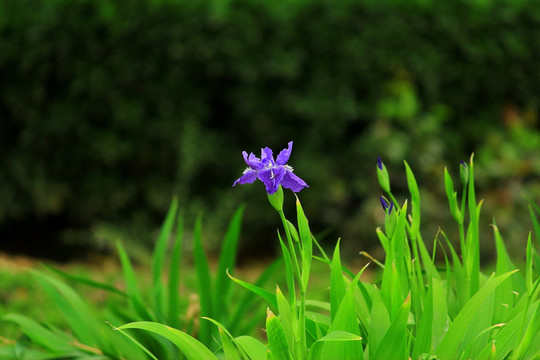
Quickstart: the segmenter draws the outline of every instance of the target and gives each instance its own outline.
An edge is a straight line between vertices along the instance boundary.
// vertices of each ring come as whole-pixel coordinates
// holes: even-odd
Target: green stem
[[[305,318],[306,296],[306,290],[303,284],[301,282],[300,289],[300,303],[298,324],[299,340],[297,344],[298,348],[298,353],[297,351],[298,358],[302,360],[307,358],[307,345],[306,341]]]
[[[278,211],[284,227],[289,247],[291,252],[293,263],[294,269],[297,277],[300,284],[302,283],[302,279],[299,266],[295,248],[289,228],[288,224],[283,211],[281,210],[279,211]],[[290,290],[294,291],[294,288]]]
[[[302,360],[307,358],[306,350],[307,348],[305,328],[305,310],[306,290],[303,283],[297,256],[296,253],[296,248],[293,241],[288,224],[283,211],[278,211],[284,227],[289,247],[291,252],[291,256],[293,259],[293,265],[298,281],[300,289],[300,302],[298,311],[296,300],[291,305],[294,315],[298,314],[298,338],[295,344],[297,359]],[[295,292],[295,289],[289,289],[290,292]]]
[[[463,254],[466,250],[465,243],[464,218],[465,218],[466,200],[466,191],[467,189],[465,184],[463,187],[462,194],[461,215],[461,222],[457,224],[459,225],[459,229],[460,243],[462,252],[462,257],[467,257]]]

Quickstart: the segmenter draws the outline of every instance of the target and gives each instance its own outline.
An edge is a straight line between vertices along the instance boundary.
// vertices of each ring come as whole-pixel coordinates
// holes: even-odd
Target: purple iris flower
[[[243,184],[252,183],[257,179],[261,180],[265,185],[268,194],[274,194],[278,189],[281,184],[285,188],[291,189],[294,192],[298,192],[308,185],[301,179],[293,173],[293,168],[287,164],[291,154],[293,142],[291,140],[288,144],[288,148],[284,149],[280,152],[275,160],[274,159],[272,150],[267,147],[261,150],[261,159],[257,158],[253,153],[248,154],[244,151],[242,152],[245,162],[248,166],[241,177],[234,182],[233,187],[237,184]]]

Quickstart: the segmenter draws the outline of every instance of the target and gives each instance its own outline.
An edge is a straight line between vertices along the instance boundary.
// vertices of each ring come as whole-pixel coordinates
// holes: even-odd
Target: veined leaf
[[[474,316],[483,305],[485,300],[493,293],[497,286],[514,273],[514,271],[495,277],[492,276],[480,290],[468,301],[450,326],[448,330],[434,353],[442,360],[447,360],[455,359],[458,350],[468,329],[475,316]]]
[[[267,353],[268,351],[267,347],[258,340],[252,337],[248,336],[242,336],[235,338],[235,341],[240,348],[242,348],[249,358],[249,360],[266,360]]]
[[[219,333],[223,349],[225,356],[225,360],[241,360],[241,357],[239,352],[227,334],[225,334],[223,330],[219,329]]]
[[[295,335],[296,323],[296,319],[294,319],[291,310],[291,305],[287,301],[285,297],[277,285],[276,290],[276,297],[279,313],[279,319],[283,326],[286,336],[288,342],[291,346],[296,343],[294,339],[298,337],[297,330]]]
[[[344,331],[355,335],[360,336],[360,332],[356,314],[354,294],[357,288],[359,279],[365,268],[364,267],[351,282],[335,316],[330,325],[328,332],[340,331]],[[333,358],[345,360],[358,360],[363,359],[363,351],[361,343],[353,342],[325,342],[320,351],[320,359],[326,359]]]
[[[317,340],[312,346],[309,351],[309,360],[322,360],[329,359],[328,354],[324,354],[322,351],[323,347],[321,346],[326,342],[340,342],[361,341],[362,338],[358,335],[343,331],[332,331],[325,336]],[[330,355],[335,357],[335,354]]]
[[[270,309],[267,309],[266,329],[267,333],[268,341],[268,346],[270,350],[273,360],[292,360],[291,353],[290,344],[288,344],[287,337],[281,323],[277,317],[273,313]]]
[[[407,326],[407,321],[409,314],[411,303],[410,294],[405,300],[390,325],[387,332],[385,334],[370,360],[401,359],[408,359],[407,342],[408,335]]]

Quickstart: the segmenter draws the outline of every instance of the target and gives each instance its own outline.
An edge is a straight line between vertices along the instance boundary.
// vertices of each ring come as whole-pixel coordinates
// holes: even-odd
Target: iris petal
[[[263,168],[265,166],[260,162],[262,161],[258,158],[252,153],[251,152],[248,158],[247,152],[243,151],[242,154],[244,158],[245,163],[251,168],[255,170],[259,170]]]
[[[271,168],[258,172],[258,177],[265,185],[267,193],[271,194],[275,193],[278,189],[281,182],[283,178],[286,173],[285,169],[278,167]]]
[[[288,161],[290,157],[292,150],[293,143],[291,140],[288,144],[288,148],[282,150],[278,155],[276,159],[276,163],[279,165],[285,165]]]
[[[253,183],[257,178],[258,171],[253,170],[248,168],[241,177],[234,182],[233,186],[234,186],[238,183],[240,184],[244,184]]]
[[[305,187],[310,187],[303,180],[290,171],[286,171],[286,172],[281,182],[281,185],[286,188],[290,189],[294,192],[298,192],[304,188]]]
[[[270,165],[274,165],[275,163],[273,156],[273,152],[270,148],[266,147],[263,149],[261,149],[261,162],[266,166]]]

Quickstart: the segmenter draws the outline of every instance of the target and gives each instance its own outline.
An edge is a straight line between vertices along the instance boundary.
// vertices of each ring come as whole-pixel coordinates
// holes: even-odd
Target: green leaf
[[[285,265],[286,277],[287,285],[290,299],[289,300],[290,304],[294,306],[296,303],[296,293],[294,275],[293,264],[292,259],[292,255],[283,241],[278,230],[278,237],[280,244]]]
[[[73,281],[93,287],[99,289],[103,290],[122,296],[127,297],[127,294],[123,291],[120,290],[115,287],[108,284],[95,281],[91,279],[76,275],[70,274],[47,264],[43,264],[44,267],[61,276],[66,279]]]
[[[360,332],[356,314],[354,294],[357,288],[359,279],[365,268],[365,266],[351,282],[335,316],[330,325],[328,332],[343,331],[360,336]],[[347,359],[353,360],[363,359],[363,352],[361,343],[352,342],[325,342],[320,351],[320,359],[326,359],[333,358],[346,360]]]
[[[177,231],[170,262],[170,266],[168,284],[168,293],[169,297],[168,304],[169,307],[168,312],[168,321],[173,327],[177,327],[179,325],[180,307],[179,299],[180,283],[180,275],[181,259],[183,239],[183,219],[181,215],[179,215],[177,223]]]
[[[312,346],[309,350],[309,360],[323,360],[328,359],[327,354],[323,354],[322,351],[323,347],[321,346],[326,342],[343,342],[360,341],[363,339],[358,335],[354,334],[344,331],[332,331],[323,337],[318,339]]]
[[[451,177],[448,172],[447,168],[445,166],[444,173],[445,183],[445,187],[447,198],[449,202],[449,206],[453,217],[458,224],[462,222],[462,216],[458,205],[457,198],[457,194],[454,190],[453,182]]]
[[[434,353],[442,360],[451,359],[455,359],[457,353],[466,333],[480,308],[482,307],[487,299],[501,283],[515,272],[515,271],[494,277],[491,277],[486,283],[465,305],[454,320]]]
[[[54,278],[35,270],[29,270],[41,284],[48,294],[54,301],[66,319],[77,338],[79,342],[89,346],[96,346],[101,348],[105,347],[104,339],[99,336],[103,334],[103,326],[101,326],[88,306],[80,296],[68,285]]]
[[[181,331],[159,323],[151,322],[132,322],[118,327],[119,330],[132,329],[138,329],[148,331],[163,336],[175,344],[181,352],[185,355],[188,360],[198,360],[202,359],[215,360],[219,359],[206,347],[199,341],[187,334]]]
[[[54,352],[62,352],[72,350],[74,349],[70,344],[75,340],[71,337],[62,333],[55,333],[37,322],[25,316],[19,314],[12,313],[3,315],[1,319],[12,322],[20,326],[23,333],[30,338],[32,342],[41,346]]]
[[[226,232],[220,254],[216,278],[214,294],[219,294],[219,296],[214,296],[214,309],[219,309],[219,312],[215,314],[219,319],[225,319],[228,315],[227,311],[229,307],[227,303],[229,299],[230,287],[231,282],[227,275],[226,270],[234,268],[236,260],[237,247],[240,235],[244,206],[240,206],[234,214]]]
[[[164,313],[163,304],[163,285],[161,281],[167,248],[167,243],[173,228],[176,216],[178,205],[178,201],[175,197],[172,202],[160,231],[154,250],[152,258],[152,272],[153,284],[152,293],[156,311],[161,317]]]
[[[411,214],[412,219],[411,228],[411,237],[416,238],[419,232],[421,215],[420,214],[420,195],[417,183],[413,173],[410,167],[406,161],[404,161],[406,172],[407,181],[409,189],[411,196],[411,203],[412,207]]]
[[[369,328],[369,333],[368,342],[370,355],[370,359],[371,359],[387,331],[390,325],[390,317],[387,309],[383,301],[381,296],[380,291],[375,288],[372,298],[371,318]]]
[[[135,275],[134,271],[128,256],[124,248],[120,242],[116,243],[123,271],[124,281],[126,285],[127,291],[129,297],[129,301],[132,307],[141,319],[154,320],[154,318],[147,308],[143,304],[142,297],[138,287],[138,282]]]
[[[272,307],[276,309],[278,308],[277,303],[276,296],[272,293],[255,285],[246,282],[236,278],[231,275],[227,272],[228,276],[234,281],[248,290],[258,295],[267,301]]]
[[[244,326],[240,329],[240,325],[245,322],[246,314],[250,314],[249,317],[252,317],[255,323],[258,319],[255,315],[254,317],[251,309],[260,299],[256,294],[250,291],[246,291],[240,300],[234,303],[235,309],[232,316],[228,317],[228,327],[232,333],[249,333],[251,329]],[[267,267],[255,282],[254,285],[258,287],[262,287],[266,283],[279,267],[283,266],[282,259],[279,258]],[[264,319],[264,314],[263,312],[260,319]]]
[[[214,311],[212,301],[212,284],[208,262],[202,243],[202,217],[198,216],[196,220],[193,236],[194,240],[193,251],[197,282],[197,286],[200,304],[200,316],[213,317]],[[208,323],[203,321],[200,325],[199,338],[204,344],[210,344],[212,340],[211,337],[211,331]]]
[[[225,356],[225,360],[241,360],[240,354],[239,352],[227,334],[225,334],[223,330],[219,329],[219,333],[223,349]]]
[[[339,238],[336,244],[332,261],[331,270],[330,302],[331,314],[332,321],[336,315],[340,305],[346,293],[346,288],[340,258],[340,254],[339,247],[340,241]]]
[[[312,236],[309,227],[308,221],[305,215],[298,197],[296,197],[297,220],[301,242],[302,248],[301,259],[302,257],[302,279],[304,290],[308,286],[312,257],[312,246],[313,248],[312,240]]]
[[[241,336],[234,339],[236,344],[247,354],[250,360],[265,360],[267,355],[268,350],[267,347],[258,340],[252,337],[248,336]]]
[[[467,231],[467,240],[466,244],[467,248],[466,255],[464,262],[466,266],[467,274],[470,280],[470,294],[473,295],[478,291],[479,287],[480,262],[479,247],[479,211],[481,206],[481,202],[478,206],[476,203],[474,179],[474,165],[473,161],[474,153],[470,158],[468,191],[468,201],[470,221]]]
[[[407,321],[409,314],[411,303],[410,294],[405,300],[392,321],[388,329],[370,360],[401,359],[408,359],[407,342],[408,338]]]
[[[294,319],[291,310],[291,304],[288,303],[285,297],[277,285],[276,290],[276,297],[279,313],[279,319],[282,324],[289,344],[294,344],[297,337],[294,332],[296,319]]]
[[[285,332],[284,328],[279,320],[273,313],[270,309],[267,309],[266,329],[267,333],[268,341],[268,346],[270,350],[273,360],[292,360],[291,353]]]

